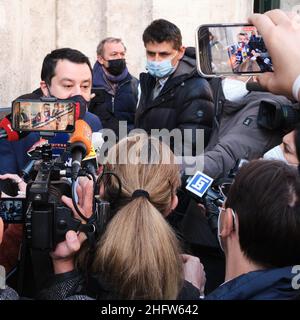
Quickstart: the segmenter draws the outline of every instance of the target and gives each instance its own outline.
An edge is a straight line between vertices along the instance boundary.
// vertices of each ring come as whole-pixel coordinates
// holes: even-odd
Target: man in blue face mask
[[[147,62],[146,67],[148,73],[142,73],[140,76],[141,96],[139,101],[135,119],[135,126],[151,133],[151,129],[167,129],[170,131],[176,128],[180,129],[183,134],[184,129],[188,129],[192,132],[191,139],[187,141],[190,151],[195,156],[196,145],[196,141],[195,137],[196,129],[204,129],[205,141],[207,145],[212,125],[213,113],[212,95],[208,82],[197,74],[194,57],[185,55],[185,47],[182,46],[182,39],[180,30],[172,23],[163,19],[159,19],[152,22],[145,30],[143,36],[143,40],[146,51]]]

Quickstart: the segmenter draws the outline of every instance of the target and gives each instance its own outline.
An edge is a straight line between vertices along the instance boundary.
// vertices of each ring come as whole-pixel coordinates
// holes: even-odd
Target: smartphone
[[[0,200],[0,216],[2,219],[4,223],[11,224],[24,223],[25,219],[26,209],[26,199],[24,198],[3,198],[1,199]]]
[[[273,72],[272,60],[269,54],[262,37],[254,26],[249,24],[207,24],[199,26],[196,32],[196,55],[197,67],[199,74],[205,77],[218,77],[232,75],[256,75],[265,72]]]
[[[59,132],[73,132],[75,128],[75,120],[76,102],[69,100],[43,101],[39,100],[15,100],[12,105],[12,113],[13,117],[12,122],[13,129],[17,131]]]

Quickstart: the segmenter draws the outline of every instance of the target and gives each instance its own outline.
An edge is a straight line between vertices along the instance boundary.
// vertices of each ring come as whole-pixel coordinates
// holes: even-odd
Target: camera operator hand
[[[77,194],[78,198],[78,207],[83,214],[88,218],[92,216],[94,189],[93,181],[88,179],[89,178],[81,177],[80,176],[78,185],[76,189]],[[62,202],[66,204],[69,208],[71,208],[75,216],[79,218],[81,220],[78,216],[78,215],[73,205],[72,200],[72,199],[65,196],[62,197]]]
[[[55,249],[51,254],[55,274],[63,273],[71,271],[74,269],[74,256],[76,252],[80,250],[82,244],[87,238],[85,234],[81,232],[77,233],[73,231],[68,231],[66,235],[66,240],[58,244]],[[92,215],[93,199],[93,181],[86,178],[80,178],[79,183],[76,190],[78,197],[78,206],[80,210],[86,217],[90,217]],[[72,209],[74,216],[82,221],[82,223],[86,223],[78,215],[72,203],[72,199],[63,195],[62,200],[68,207]]]
[[[269,53],[272,58],[272,62],[274,67],[274,72],[269,72],[262,75],[258,78],[260,84],[268,90],[276,94],[282,94],[290,97],[292,96],[293,86],[295,81],[300,74],[300,65],[297,63],[300,59],[300,45],[298,40],[300,37],[300,24],[298,23],[299,19],[296,15],[292,18],[282,11],[277,9],[275,10],[269,11],[264,14],[254,14],[249,19],[250,23],[256,26],[260,34],[262,35]],[[300,100],[300,92],[298,92],[297,100]]]
[[[205,284],[206,282],[206,276],[203,265],[198,257],[193,256],[184,254],[182,254],[184,271],[184,279],[192,284],[199,289],[201,297],[202,296],[204,295]]]

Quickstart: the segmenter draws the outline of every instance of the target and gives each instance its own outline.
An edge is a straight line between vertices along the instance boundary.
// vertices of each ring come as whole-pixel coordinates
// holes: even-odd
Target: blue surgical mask
[[[165,60],[159,62],[155,61],[151,61],[147,60],[146,69],[152,76],[158,78],[162,78],[166,77],[170,75],[175,71],[176,67],[173,66],[171,62],[171,61],[173,58]]]

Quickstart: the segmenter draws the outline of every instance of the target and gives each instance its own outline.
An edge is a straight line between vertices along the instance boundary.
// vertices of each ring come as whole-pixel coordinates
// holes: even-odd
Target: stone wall
[[[182,32],[185,45],[194,45],[195,30],[201,23],[234,22],[246,21],[247,16],[252,12],[253,0],[187,0],[183,1],[173,0],[37,0],[0,0],[0,106],[9,106],[11,100],[24,93],[30,92],[39,86],[41,65],[45,55],[53,49],[68,46],[81,50],[94,62],[96,58],[96,47],[100,39],[109,36],[121,37],[126,45],[128,50],[127,60],[130,71],[136,76],[145,69],[145,56],[143,44],[141,39],[144,28],[154,19],[161,18],[167,19],[178,25]]]

